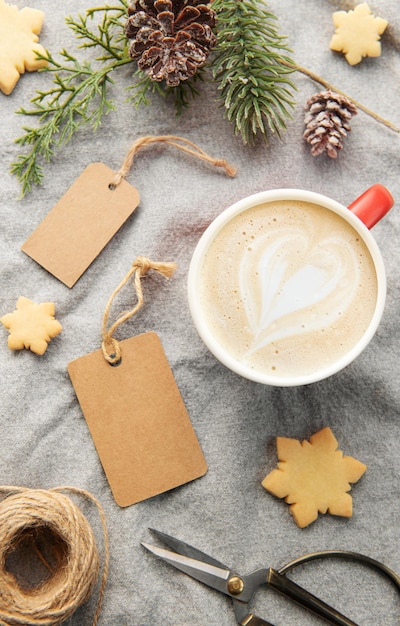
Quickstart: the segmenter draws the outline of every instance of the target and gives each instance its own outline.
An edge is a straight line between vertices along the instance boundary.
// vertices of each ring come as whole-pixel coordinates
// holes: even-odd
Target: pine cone
[[[349,123],[351,117],[357,113],[357,108],[349,99],[342,95],[331,91],[325,91],[314,95],[308,99],[305,107],[307,111],[304,122],[307,127],[303,135],[304,139],[311,145],[311,154],[316,157],[326,151],[329,157],[336,158],[339,150],[343,148],[343,140],[351,130]]]
[[[200,0],[130,0],[128,11],[129,17],[125,26],[126,37],[133,40],[129,48],[129,53],[132,58],[138,61],[138,67],[147,73],[151,79],[159,82],[165,80],[167,86],[173,87],[193,76],[199,68],[203,66],[207,59],[211,48],[217,41],[212,29],[215,25],[215,13],[209,6]]]

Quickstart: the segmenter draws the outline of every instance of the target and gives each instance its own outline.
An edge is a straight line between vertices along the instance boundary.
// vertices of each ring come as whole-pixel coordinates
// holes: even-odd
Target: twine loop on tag
[[[155,262],[143,256],[139,256],[133,263],[131,268],[125,277],[114,291],[109,299],[103,316],[102,331],[102,351],[105,359],[112,365],[117,365],[121,360],[121,350],[118,342],[113,336],[116,329],[123,323],[128,320],[136,314],[142,306],[144,301],[141,279],[144,276],[151,270],[153,270],[168,278],[172,276],[176,268],[176,263]],[[110,309],[113,301],[118,292],[124,287],[132,276],[137,296],[137,303],[133,309],[123,314],[107,329],[107,325]]]
[[[86,498],[97,507],[102,524],[104,544],[104,562],[93,626],[97,624],[100,612],[107,578],[109,557],[107,529],[104,512],[100,503],[87,491],[71,487],[58,487],[50,490],[3,486],[0,490],[6,497],[0,502],[0,625],[26,624],[48,626],[63,623],[82,604],[89,598],[98,580],[100,568],[100,558],[92,528],[81,511],[63,491]],[[36,555],[38,564],[46,571],[46,577],[41,576],[37,584],[25,579],[21,571],[21,563],[26,564],[25,549]],[[20,549],[18,573],[11,570],[11,563]],[[32,571],[26,568],[31,576]]]
[[[155,143],[164,143],[174,147],[186,153],[196,157],[214,166],[223,168],[229,176],[234,177],[236,173],[236,168],[229,164],[226,160],[213,158],[193,142],[181,137],[173,135],[161,135],[159,136],[145,136],[136,140],[131,147],[126,156],[122,165],[109,185],[111,189],[119,185],[122,179],[126,177],[131,168],[135,155],[145,146]]]

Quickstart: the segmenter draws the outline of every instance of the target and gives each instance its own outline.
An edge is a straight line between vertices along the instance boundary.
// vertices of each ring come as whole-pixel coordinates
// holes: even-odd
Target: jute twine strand
[[[144,301],[141,279],[151,270],[153,270],[168,278],[172,276],[176,268],[176,264],[172,263],[154,262],[143,256],[139,256],[133,263],[131,268],[127,274],[114,291],[108,300],[103,317],[102,328],[102,349],[104,357],[110,364],[114,365],[119,363],[121,359],[121,351],[119,343],[113,336],[116,329],[122,324],[134,316],[142,306]],[[129,281],[133,277],[137,298],[137,303],[133,309],[124,313],[107,329],[107,325],[110,312],[111,306],[117,294]]]
[[[194,143],[184,138],[173,135],[162,135],[158,136],[145,136],[136,140],[132,145],[125,158],[122,165],[109,185],[111,188],[119,185],[122,179],[126,177],[132,166],[134,158],[139,151],[144,147],[154,143],[163,143],[176,148],[186,153],[205,161],[214,166],[223,168],[229,176],[234,177],[236,173],[236,169],[225,160],[212,157]]]
[[[88,500],[96,506],[101,520],[104,540],[104,559],[102,576],[99,583],[98,600],[93,621],[93,626],[97,624],[101,609],[107,579],[109,558],[108,537],[105,515],[102,506],[94,496],[85,490],[67,486],[54,488],[49,490],[7,486],[1,486],[0,491],[5,497],[0,503],[0,625],[16,625],[53,626],[63,622],[74,613],[76,609],[88,599],[95,587],[99,576],[100,566],[100,558],[93,532],[89,523],[81,511],[64,492],[75,494]],[[50,576],[36,587],[27,589],[19,585],[15,576],[6,569],[7,558],[27,535],[41,531],[50,532],[59,548],[56,552],[56,565],[47,564]],[[46,564],[44,555],[39,554],[42,561]]]

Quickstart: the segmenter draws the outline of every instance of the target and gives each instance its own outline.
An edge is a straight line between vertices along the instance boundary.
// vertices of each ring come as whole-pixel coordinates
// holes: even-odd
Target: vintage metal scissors
[[[171,549],[167,549],[146,543],[141,543],[145,548],[176,568],[214,589],[223,593],[232,599],[237,622],[242,626],[274,626],[269,622],[264,620],[251,612],[248,605],[258,587],[265,585],[279,592],[335,626],[357,626],[355,623],[315,596],[288,578],[286,574],[296,567],[313,560],[328,557],[336,557],[359,561],[378,570],[390,578],[400,592],[400,576],[385,565],[367,556],[349,551],[331,550],[313,553],[297,558],[279,569],[263,568],[244,576],[240,576],[222,563],[197,549],[175,538],[150,528],[156,538]]]

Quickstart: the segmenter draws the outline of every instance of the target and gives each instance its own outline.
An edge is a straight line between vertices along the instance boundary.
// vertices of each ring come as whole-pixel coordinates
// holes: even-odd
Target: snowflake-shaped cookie
[[[340,11],[333,13],[333,20],[336,30],[330,41],[330,49],[344,53],[346,59],[351,66],[360,63],[363,57],[377,57],[381,55],[381,49],[380,36],[386,28],[388,23],[385,19],[374,17],[367,3],[361,3],[352,10],[348,11]]]
[[[50,302],[37,304],[26,298],[21,296],[18,300],[16,306],[16,310],[12,313],[7,314],[0,318],[0,322],[10,331],[8,338],[8,347],[12,350],[29,349],[33,352],[39,355],[43,355],[47,348],[50,340],[55,337],[61,332],[62,328],[61,324],[55,319],[55,305]]]
[[[338,443],[330,428],[326,427],[313,435],[309,441],[305,440],[301,442],[295,439],[281,437],[277,437],[278,468],[271,471],[262,482],[265,489],[274,495],[285,500],[290,506],[290,512],[298,526],[302,528],[308,525],[317,519],[319,513],[324,514],[328,512],[333,515],[352,517],[352,499],[348,492],[352,489],[350,484],[358,481],[366,470],[367,466],[352,457],[344,455],[338,448]]]
[[[13,90],[20,77],[26,71],[34,71],[47,66],[47,61],[37,59],[36,51],[43,55],[47,54],[45,49],[38,43],[39,39],[38,35],[43,25],[44,13],[39,10],[26,7],[19,11],[17,6],[8,5],[4,0],[0,0],[0,90],[8,96]]]

